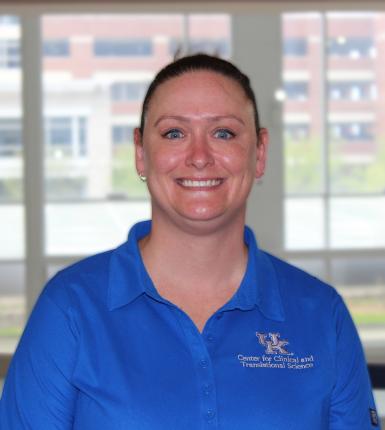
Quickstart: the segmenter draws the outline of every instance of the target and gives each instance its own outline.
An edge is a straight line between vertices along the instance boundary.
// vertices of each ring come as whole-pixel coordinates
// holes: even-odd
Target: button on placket
[[[207,396],[209,396],[211,394],[212,390],[212,386],[209,384],[204,384],[203,389],[203,393]]]
[[[195,363],[195,369],[200,395],[200,410],[202,422],[202,430],[214,429],[218,429],[217,410],[217,406],[214,375],[212,366],[210,350],[215,346],[214,337],[210,329],[210,320],[206,326],[203,333],[200,332],[190,318],[180,309],[178,315],[189,345],[190,350]]]
[[[211,409],[208,409],[206,413],[206,418],[208,421],[212,420],[215,416],[215,411]]]
[[[216,400],[213,371],[210,358],[209,357],[203,358],[199,361],[198,374],[202,379],[202,387],[201,402],[203,417],[207,425],[203,428],[212,429],[217,428],[216,409]],[[203,338],[201,340],[204,346]]]

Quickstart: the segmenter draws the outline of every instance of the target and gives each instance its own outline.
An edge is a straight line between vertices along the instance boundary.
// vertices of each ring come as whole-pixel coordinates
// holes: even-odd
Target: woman
[[[136,165],[140,177],[147,180],[152,206],[152,222],[139,223],[132,228],[127,242],[115,250],[89,258],[59,273],[47,284],[34,309],[10,367],[1,404],[1,429],[102,429],[114,430],[201,429],[326,430],[337,429],[362,430],[375,428],[376,414],[362,349],[352,321],[340,297],[331,287],[258,249],[252,231],[245,226],[246,201],[255,178],[262,177],[265,166],[268,132],[260,127],[255,100],[248,78],[230,63],[203,54],[180,59],[161,70],[151,85],[144,101],[140,128],[135,131]]]

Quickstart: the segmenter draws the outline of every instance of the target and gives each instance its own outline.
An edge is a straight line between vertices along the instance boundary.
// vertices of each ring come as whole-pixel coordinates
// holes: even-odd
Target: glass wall
[[[22,62],[20,48],[20,23],[18,17],[7,15],[0,15],[0,239],[0,352],[12,352],[24,324],[25,303],[24,294],[24,259],[25,255],[24,242],[24,218],[23,167],[23,148],[21,122],[22,117],[21,98],[21,66]]]
[[[156,71],[172,60],[174,56],[186,52],[207,52],[230,56],[230,20],[228,15],[137,14],[101,15],[45,15],[42,21],[43,43],[45,136],[46,242],[46,256],[65,256],[90,254],[116,245],[124,240],[128,229],[134,222],[151,216],[146,187],[138,178],[134,164],[133,130],[139,123],[141,104],[146,90]]]
[[[224,14],[105,14],[66,14],[40,14],[41,60],[43,88],[43,120],[45,223],[44,267],[33,267],[34,271],[44,271],[47,278],[52,276],[56,271],[83,256],[111,248],[124,241],[133,222],[150,217],[150,209],[146,187],[138,180],[134,165],[133,130],[139,123],[139,114],[144,93],[155,72],[175,56],[190,52],[208,52],[227,57],[231,56],[231,16]],[[25,322],[25,223],[23,183],[23,159],[21,89],[22,60],[21,55],[21,23],[17,16],[0,15],[0,280],[0,354],[13,352]]]
[[[283,120],[274,126],[284,131],[285,197],[285,230],[283,256],[336,286],[343,295],[351,309],[366,345],[383,346],[385,342],[385,255],[385,197],[385,135],[384,122],[385,78],[384,13],[321,12],[303,13],[282,13],[275,10],[275,18],[282,17],[282,76],[285,99],[283,103]],[[42,55],[45,219],[44,271],[48,275],[81,257],[113,247],[125,240],[129,228],[137,220],[149,217],[150,209],[145,186],[138,180],[134,167],[132,133],[138,123],[142,98],[156,70],[177,55],[201,51],[232,58],[232,20],[229,14],[127,14],[46,13],[44,9],[39,9]],[[25,288],[24,284],[25,254],[21,82],[22,60],[20,50],[21,24],[16,16],[0,15],[0,265],[0,352],[12,351],[24,324]],[[255,37],[263,37],[256,27],[254,32],[233,50],[249,50]],[[270,57],[260,54],[254,58],[272,62]],[[280,65],[274,63],[268,65],[278,71]],[[271,197],[283,201],[280,193]]]
[[[284,103],[286,222],[285,246],[294,256],[296,251],[307,251],[309,255],[318,255],[324,269],[311,271],[335,285],[343,295],[359,328],[364,341],[383,345],[385,338],[385,259],[383,251],[385,247],[385,128],[383,119],[385,110],[385,83],[383,70],[385,66],[384,13],[333,12],[329,13],[291,13],[282,15],[283,51],[283,78],[286,97]],[[307,260],[297,260],[302,267],[309,268]]]

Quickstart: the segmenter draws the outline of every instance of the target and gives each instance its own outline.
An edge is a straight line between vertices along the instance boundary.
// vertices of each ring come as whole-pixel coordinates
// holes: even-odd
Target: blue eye
[[[227,129],[219,129],[215,131],[214,135],[216,138],[221,139],[228,140],[234,137],[235,135],[233,132]]]
[[[178,129],[171,129],[164,133],[163,136],[164,137],[168,139],[179,139],[183,137],[184,136],[182,132]]]

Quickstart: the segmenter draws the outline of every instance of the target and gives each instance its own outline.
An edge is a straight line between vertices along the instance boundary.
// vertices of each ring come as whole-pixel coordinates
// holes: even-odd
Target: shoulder
[[[304,297],[309,296],[328,296],[337,294],[335,288],[313,275],[281,259],[266,252],[262,251],[262,253],[267,260],[272,264],[277,275],[278,279],[284,290],[289,288],[292,295],[293,294],[297,294]]]
[[[82,302],[90,300],[92,298],[97,301],[104,300],[107,290],[109,278],[111,257],[117,250],[110,250],[85,258],[57,272],[47,283],[42,292],[41,296],[46,296],[64,310],[64,308],[73,307],[78,307]]]
[[[321,312],[325,315],[333,316],[337,309],[345,308],[341,297],[334,287],[305,271],[266,252],[261,251],[262,257],[267,263],[271,265],[275,273],[279,287],[280,294],[285,307],[292,310],[297,309],[302,305],[315,311]]]

